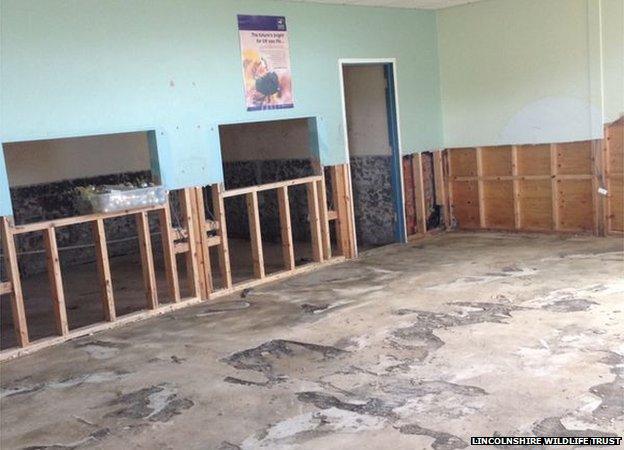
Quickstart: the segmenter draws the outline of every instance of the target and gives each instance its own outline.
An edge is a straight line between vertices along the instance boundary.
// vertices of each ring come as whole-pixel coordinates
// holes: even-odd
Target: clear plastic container
[[[168,190],[161,186],[153,186],[142,188],[129,188],[125,189],[111,188],[107,189],[107,192],[95,192],[97,191],[83,192],[81,195],[82,199],[85,204],[85,208],[94,213],[106,213],[154,206],[165,205],[168,197]]]

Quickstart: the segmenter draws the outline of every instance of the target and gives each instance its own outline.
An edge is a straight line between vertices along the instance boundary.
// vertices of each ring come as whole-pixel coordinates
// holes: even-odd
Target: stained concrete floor
[[[438,236],[421,243],[377,249],[357,259],[253,290],[244,298],[234,296],[63,344],[1,365],[1,448],[142,448],[209,449],[263,448],[462,449],[473,435],[624,435],[624,256],[622,239],[531,235],[454,233]]]
[[[89,263],[78,266],[63,266],[62,270],[68,323],[71,330],[105,321],[96,263]],[[137,248],[136,253],[115,257],[110,259],[116,313],[118,317],[146,309],[145,291],[142,276],[140,255]],[[22,284],[29,336],[32,341],[56,335],[48,274],[44,272],[22,278]],[[231,264],[233,283],[253,280],[253,265],[250,241],[230,238]],[[17,347],[12,315],[9,307],[2,307],[0,317],[0,350]],[[281,243],[264,241],[263,247],[266,275],[280,271],[284,269]],[[159,304],[171,303],[172,299],[168,291],[162,254],[155,254],[155,272]],[[294,243],[296,267],[300,267],[312,262],[311,242],[296,242]],[[185,255],[177,255],[181,294],[183,298],[191,295],[185,267]],[[222,287],[216,247],[212,247],[211,257],[215,290]],[[9,299],[8,295],[0,297],[0,305],[8,305]],[[61,251],[61,263],[64,256]]]

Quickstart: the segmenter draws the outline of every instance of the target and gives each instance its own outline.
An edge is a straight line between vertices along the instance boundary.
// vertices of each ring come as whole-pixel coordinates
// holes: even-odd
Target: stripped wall
[[[435,12],[311,4],[270,0],[153,0],[47,0],[3,0],[0,4],[2,67],[0,86],[3,96],[0,112],[4,142],[63,136],[85,135],[157,128],[163,178],[170,188],[206,184],[222,181],[218,124],[301,117],[318,117],[318,152],[325,165],[345,162],[338,67],[337,59],[353,57],[396,57],[401,110],[403,147],[407,152],[439,147],[441,139]],[[255,112],[245,112],[236,14],[262,14],[285,15],[289,29],[295,101],[295,109]],[[0,178],[0,191],[6,191],[6,178]],[[2,214],[10,212],[3,201]]]
[[[17,225],[80,215],[84,213],[76,188],[93,185],[132,183],[136,184],[153,181],[150,172],[150,155],[147,133],[123,133],[110,135],[67,139],[33,141],[5,144],[4,149],[10,186],[10,191],[14,220]],[[57,234],[57,240],[61,253],[61,261],[64,267],[95,261],[95,256],[93,248],[91,227],[86,223],[77,226],[61,228]],[[109,255],[113,257],[137,252],[136,231],[134,220],[122,217],[111,219],[104,223],[109,242]],[[16,248],[19,255],[20,270],[23,275],[29,275],[46,270],[46,260],[40,256],[44,250],[43,236],[37,233],[20,236],[16,241]]]
[[[313,160],[314,156],[310,139],[314,122],[306,119],[285,120],[228,125],[220,126],[220,135],[225,185],[226,189],[257,185],[314,175]],[[268,242],[279,242],[282,238],[278,219],[278,200],[275,192],[259,193],[260,222],[263,239]],[[308,218],[307,196],[304,188],[296,186],[290,189],[290,207],[293,237],[294,241],[310,241]],[[249,239],[249,223],[245,197],[234,197],[226,201],[226,210],[229,237]]]

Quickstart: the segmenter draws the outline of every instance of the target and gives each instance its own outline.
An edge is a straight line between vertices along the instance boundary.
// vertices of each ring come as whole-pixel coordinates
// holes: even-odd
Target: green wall
[[[400,99],[402,151],[407,153],[439,147],[442,141],[438,79],[435,12],[425,11],[354,7],[262,0],[1,0],[2,99],[1,112],[3,142],[134,130],[159,129],[159,151],[166,146],[168,153],[159,161],[165,182],[172,188],[216,182],[222,179],[217,125],[225,123],[314,116],[318,118],[320,158],[325,165],[345,162],[338,64],[338,58],[396,58]],[[245,107],[236,17],[237,13],[280,15],[286,16],[291,48],[295,109],[246,113]]]
[[[571,141],[601,137],[603,123],[611,122],[624,114],[624,0],[492,0],[436,11],[341,6],[266,0],[0,0],[2,66],[0,70],[0,138],[3,142],[154,129],[152,142],[159,146],[154,165],[159,166],[166,185],[172,188],[222,181],[218,124],[316,116],[319,153],[324,165],[345,162],[338,58],[396,58],[403,153],[446,147]],[[236,17],[236,13],[286,15],[290,37],[295,103],[293,110],[245,112]],[[0,214],[9,214],[8,185],[0,162]]]
[[[490,0],[438,11],[438,36],[445,147],[572,141],[602,137],[603,90],[607,97],[604,102],[611,117],[621,114],[622,65],[622,0],[603,0],[603,15],[607,20],[603,29],[608,46],[607,59],[603,65],[605,84],[601,83],[600,18],[600,0]],[[612,59],[620,55],[619,67]],[[619,79],[620,99],[616,94]],[[613,11],[606,14],[604,8]]]
[[[611,123],[620,117],[624,116],[624,0],[602,0],[602,39],[603,51],[602,55],[603,65],[604,95],[604,123]]]

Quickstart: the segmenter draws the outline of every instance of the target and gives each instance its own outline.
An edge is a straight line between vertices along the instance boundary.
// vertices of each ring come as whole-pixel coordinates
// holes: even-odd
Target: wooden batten
[[[250,236],[252,255],[254,277],[260,279],[265,277],[265,271],[263,251],[261,232],[260,217],[259,212],[257,191],[252,191],[246,194],[247,209],[248,213]]]
[[[69,331],[62,278],[56,236],[55,228],[49,228],[44,231],[44,244],[46,251],[46,255],[47,269],[56,325],[57,334],[62,336],[67,335]]]
[[[414,185],[414,192],[416,208],[417,223],[418,234],[426,234],[427,230],[427,213],[425,203],[422,157],[420,153],[413,154],[412,167],[412,178]]]
[[[292,270],[295,268],[294,249],[293,242],[290,210],[288,190],[288,186],[283,186],[277,189],[279,214],[282,252],[283,261],[285,270]]]
[[[191,198],[193,205],[193,216],[195,220],[194,225],[196,247],[198,254],[198,267],[200,278],[200,285],[201,297],[207,299],[214,289],[213,284],[209,248],[207,241],[206,222],[206,217],[203,191],[203,187],[194,187],[191,192]]]
[[[191,296],[202,298],[201,294],[199,270],[197,263],[198,258],[197,253],[196,241],[193,237],[195,234],[195,228],[193,216],[192,199],[189,187],[179,191],[179,199],[183,222],[182,226],[187,230],[187,241],[189,250],[186,254],[186,268],[188,284],[191,292]]]
[[[174,251],[176,255],[186,253],[190,251],[189,248],[190,248],[188,242],[176,242],[174,245]]]
[[[450,229],[454,227],[455,220],[454,217],[453,208],[454,202],[453,197],[452,166],[451,168],[450,150],[444,150],[442,155],[443,159],[444,178],[446,186],[447,203],[446,207],[445,224],[446,229]]]
[[[521,206],[520,201],[520,188],[521,190],[520,180],[518,177],[519,173],[518,166],[518,146],[511,146],[511,155],[512,175],[514,178],[512,182],[513,186],[513,203],[514,223],[514,227],[517,231],[522,228]]]
[[[331,241],[329,223],[329,214],[327,200],[326,185],[323,175],[323,179],[316,182],[317,188],[319,211],[320,229],[321,233],[322,251],[322,259],[327,260],[331,258]]]
[[[159,213],[159,221],[163,251],[164,266],[168,289],[173,302],[178,303],[181,299],[178,275],[176,254],[172,226],[171,213],[169,201]]]
[[[96,262],[100,288],[100,292],[103,310],[104,320],[109,322],[116,320],[116,313],[114,300],[113,287],[105,231],[104,223],[103,219],[99,219],[92,222],[92,232],[94,241],[96,257]]]
[[[5,295],[10,294],[13,292],[13,288],[12,283],[7,281],[8,282],[0,282],[0,295]]]
[[[344,174],[345,186],[345,195],[343,200],[345,203],[345,208],[347,212],[346,222],[347,220],[347,228],[349,232],[349,236],[348,240],[351,258],[358,257],[357,239],[356,235],[355,222],[354,218],[355,216],[354,212],[353,193],[351,170],[350,164],[344,164],[340,167]]]
[[[476,152],[477,174],[477,184],[478,202],[479,220],[481,228],[487,228],[486,215],[486,207],[484,198],[485,196],[483,175],[484,177],[483,168],[483,150],[481,147],[477,147]]]
[[[259,192],[276,189],[283,186],[293,186],[305,184],[318,181],[323,178],[319,175],[312,176],[306,177],[296,179],[258,185],[227,190],[228,191],[223,191],[222,195],[224,198],[228,198],[241,195],[245,195],[254,192],[258,193]]]
[[[323,262],[323,245],[321,235],[320,215],[319,208],[317,188],[316,182],[312,182],[307,184],[306,184],[308,208],[308,215],[310,227],[312,248],[312,259],[316,262]]]
[[[141,265],[143,274],[143,278],[148,309],[154,309],[158,308],[158,301],[156,281],[152,247],[148,216],[147,212],[143,211],[135,215],[138,235],[141,260]]]
[[[29,343],[29,339],[24,304],[23,295],[14,238],[12,231],[12,224],[7,217],[0,217],[0,229],[2,240],[4,260],[6,263],[5,267],[11,287],[10,295],[12,315],[17,344],[21,347],[26,347]]]
[[[604,185],[604,164],[602,147],[603,149],[603,140],[597,140],[591,142],[592,186],[592,198],[594,235],[603,236],[606,234],[604,217],[604,212],[606,204],[606,198],[599,193],[599,189]]]
[[[211,236],[206,238],[206,244],[209,248],[211,247],[215,247],[221,245],[221,238],[218,236]]]
[[[218,248],[219,262],[219,266],[222,283],[224,288],[228,289],[232,287],[232,281],[227,230],[226,218],[223,194],[223,184],[213,184],[211,187],[211,193],[214,212],[215,220],[219,225],[217,231],[217,235],[220,240],[220,244]]]
[[[338,217],[335,224],[336,228],[336,234],[340,253],[347,258],[351,257],[352,251],[350,244],[350,233],[348,223],[348,217],[350,213],[348,207],[346,200],[346,181],[345,172],[343,166],[332,166],[330,170],[332,178],[332,188],[333,202],[335,206]]]
[[[438,150],[433,152],[434,172],[435,193],[436,205],[438,205],[442,211],[444,223],[443,225],[445,229],[450,227],[450,215],[448,209],[448,198],[446,176],[444,165],[443,151]]]
[[[442,159],[442,155],[441,151],[435,151],[431,154],[433,154],[434,183],[435,185],[435,201],[437,205],[444,205],[446,201],[445,195],[446,187],[445,189],[443,166]]]
[[[553,222],[552,226],[553,230],[558,231],[560,228],[560,199],[558,182],[560,182],[557,177],[558,171],[558,157],[557,144],[551,144],[550,149],[550,162],[552,182],[551,192],[552,198],[552,218]]]

